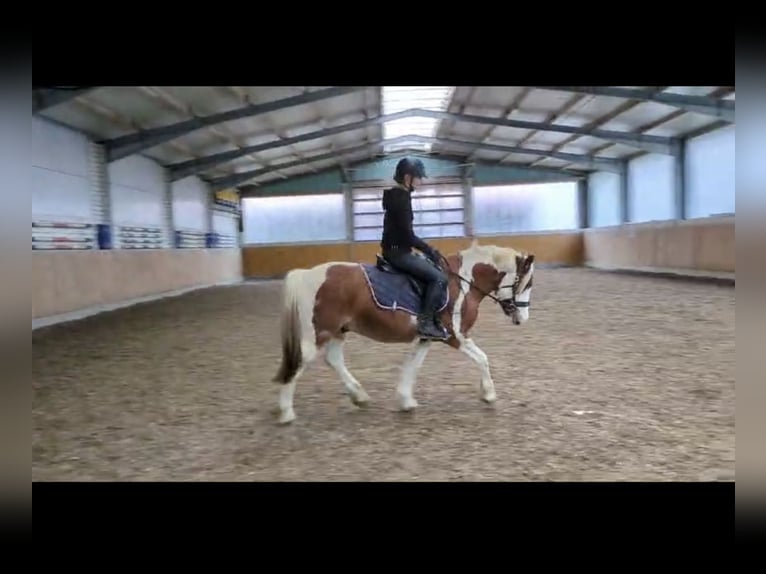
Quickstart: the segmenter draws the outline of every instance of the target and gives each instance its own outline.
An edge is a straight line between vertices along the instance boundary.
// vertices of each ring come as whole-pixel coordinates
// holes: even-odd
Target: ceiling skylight
[[[419,108],[437,111],[446,111],[454,91],[455,87],[441,87],[433,86],[413,87],[396,86],[382,88],[382,114],[387,115],[415,108]],[[436,133],[440,120],[431,118],[419,117],[410,117],[383,123],[383,139],[387,140],[407,135],[416,135],[426,137],[434,137]],[[388,152],[407,148],[412,149],[421,149],[426,152],[431,150],[431,144],[413,141],[402,141],[395,144],[384,144],[384,151]]]

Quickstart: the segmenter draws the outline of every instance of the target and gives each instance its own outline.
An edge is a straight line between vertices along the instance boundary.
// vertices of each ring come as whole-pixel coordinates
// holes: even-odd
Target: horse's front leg
[[[482,400],[488,403],[493,403],[497,399],[493,380],[491,376],[488,359],[485,353],[469,338],[459,337],[459,344],[460,342],[459,350],[471,358],[479,367],[481,371],[480,396]]]
[[[398,386],[397,393],[401,410],[405,411],[409,411],[417,407],[418,404],[413,395],[413,390],[416,380],[417,373],[423,362],[430,348],[431,341],[424,340],[416,342],[413,348],[402,367],[401,378]]]

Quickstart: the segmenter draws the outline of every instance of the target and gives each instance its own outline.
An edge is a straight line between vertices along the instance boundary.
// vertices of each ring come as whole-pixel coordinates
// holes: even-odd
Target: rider
[[[411,203],[411,193],[427,175],[422,160],[404,158],[397,163],[394,179],[398,185],[384,191],[382,203],[385,213],[381,246],[383,256],[392,266],[425,282],[426,286],[422,312],[418,318],[418,328],[420,336],[428,339],[445,340],[448,336],[436,313],[442,295],[448,283],[447,275],[438,268],[442,256],[437,250],[415,235],[413,228],[413,215]],[[416,248],[437,265],[434,265],[412,253],[411,247]]]

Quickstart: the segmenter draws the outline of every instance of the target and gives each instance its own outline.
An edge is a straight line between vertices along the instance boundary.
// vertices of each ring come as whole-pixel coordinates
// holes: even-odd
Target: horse
[[[467,355],[478,365],[481,373],[480,399],[492,404],[497,398],[487,356],[468,335],[477,319],[481,302],[489,296],[517,326],[527,322],[533,280],[535,255],[496,245],[480,245],[475,238],[469,247],[442,258],[440,265],[449,278],[438,313],[449,335],[445,341],[426,340],[418,335],[416,321],[425,287],[419,280],[395,269],[378,253],[375,264],[343,261],[330,261],[305,269],[292,269],[285,275],[281,316],[282,359],[273,381],[281,384],[277,410],[280,425],[290,423],[296,419],[293,401],[297,380],[323,350],[326,362],[338,374],[353,404],[363,408],[370,400],[364,388],[345,366],[343,350],[346,334],[352,332],[381,343],[408,343],[413,346],[402,367],[397,393],[400,410],[409,411],[419,406],[413,395],[417,374],[433,342],[441,342]]]

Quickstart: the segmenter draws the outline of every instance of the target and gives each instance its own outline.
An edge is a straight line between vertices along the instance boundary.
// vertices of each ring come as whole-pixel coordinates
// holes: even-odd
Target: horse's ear
[[[470,247],[473,248],[480,246],[477,238],[473,238],[472,242]]]

